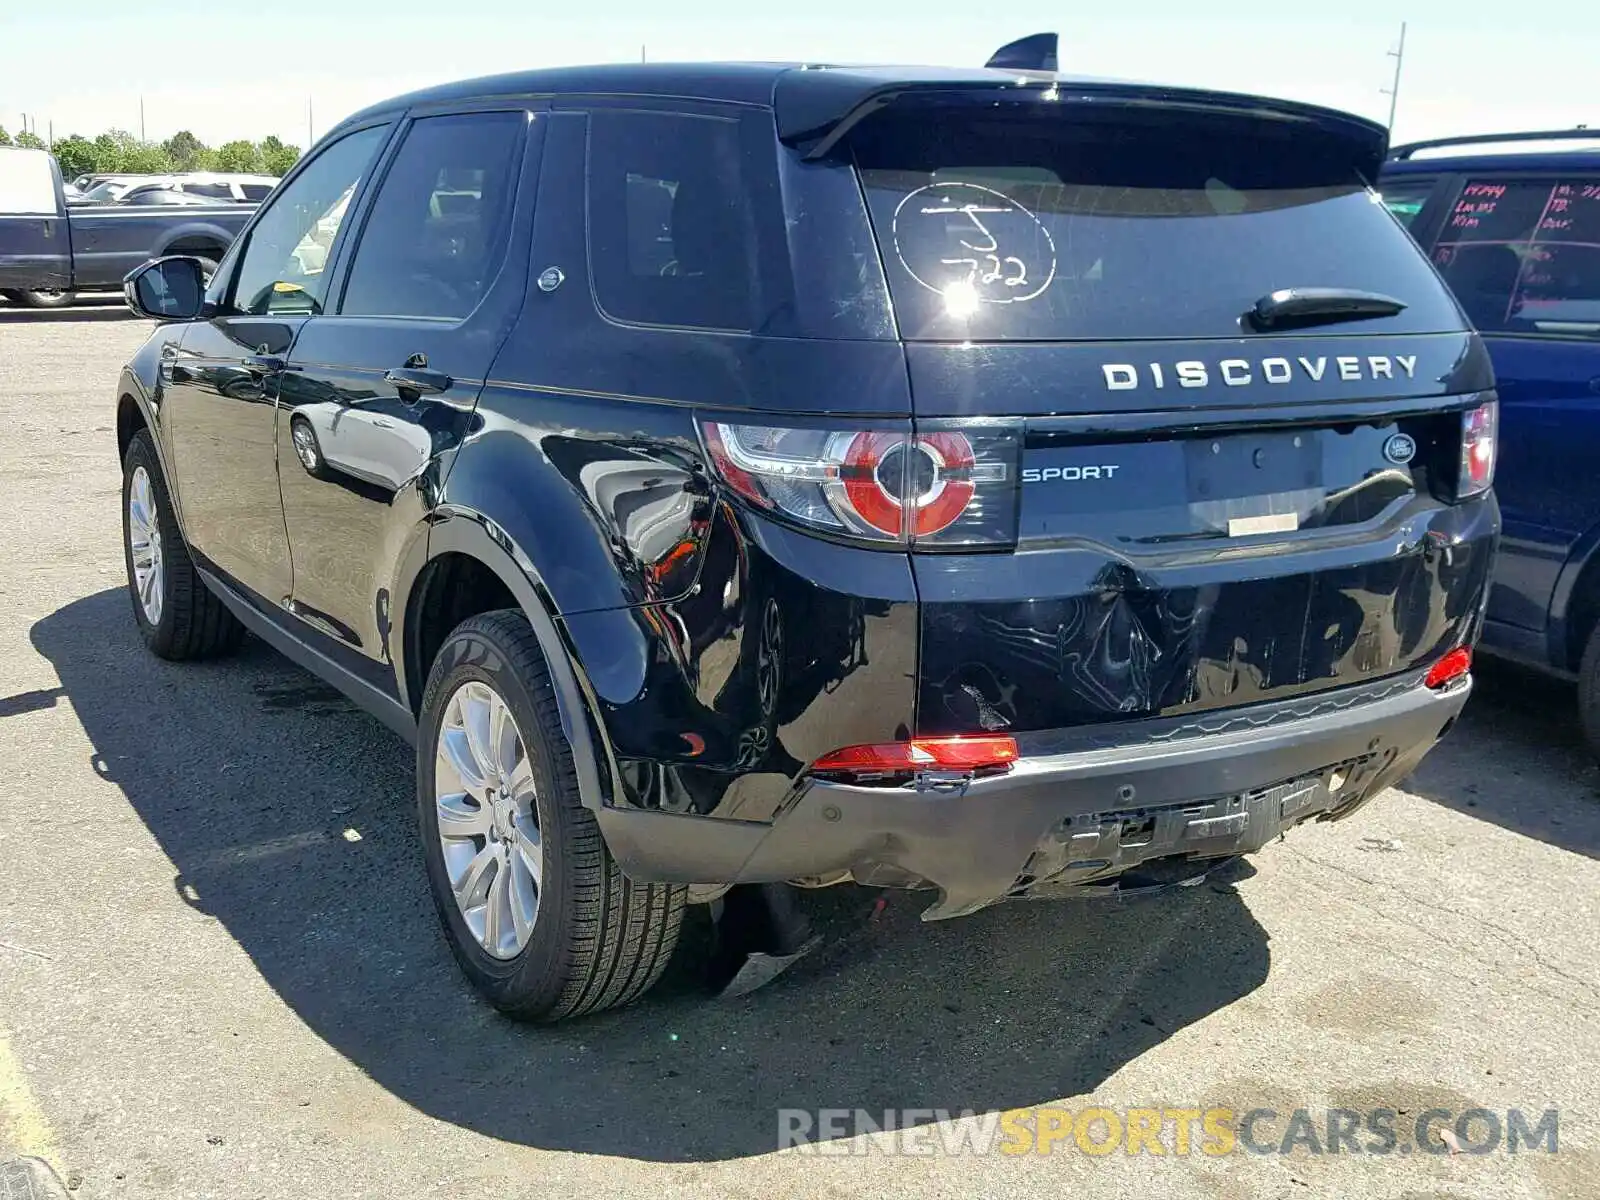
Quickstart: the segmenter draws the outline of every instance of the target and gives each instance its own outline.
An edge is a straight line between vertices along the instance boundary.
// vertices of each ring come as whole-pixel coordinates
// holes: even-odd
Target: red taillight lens
[[[871,543],[917,543],[953,546],[1007,543],[1015,538],[1015,493],[1010,465],[1018,441],[1012,429],[988,426],[969,432],[947,429],[913,433],[908,429],[852,430],[801,429],[705,421],[703,428],[707,450],[715,470],[731,489],[754,504],[813,528]]]
[[[922,769],[950,769],[969,770],[1007,766],[1018,758],[1019,752],[1015,739],[1008,735],[964,735],[887,743],[857,745],[833,751],[816,760],[811,767],[812,773],[857,773],[904,772]]]
[[[1425,681],[1427,687],[1433,689],[1441,688],[1468,674],[1471,667],[1471,650],[1467,647],[1459,647],[1450,651],[1437,661],[1428,671]]]
[[[1457,489],[1457,499],[1465,499],[1482,493],[1492,486],[1497,452],[1498,401],[1491,400],[1462,415],[1461,453]]]

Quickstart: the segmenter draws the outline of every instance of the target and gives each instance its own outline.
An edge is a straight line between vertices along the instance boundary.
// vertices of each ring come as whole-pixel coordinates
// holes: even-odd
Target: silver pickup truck
[[[152,205],[67,207],[59,168],[54,157],[42,150],[0,147],[0,295],[14,303],[36,307],[61,307],[71,304],[79,291],[119,289],[124,275],[147,260],[169,254],[193,255],[214,267],[254,211],[254,206],[232,202],[174,207]]]

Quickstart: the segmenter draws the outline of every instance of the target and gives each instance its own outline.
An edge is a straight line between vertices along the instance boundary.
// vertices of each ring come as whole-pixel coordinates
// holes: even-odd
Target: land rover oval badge
[[[1416,443],[1412,437],[1403,433],[1395,433],[1388,438],[1383,446],[1384,458],[1396,465],[1405,465],[1411,461],[1416,451]]]

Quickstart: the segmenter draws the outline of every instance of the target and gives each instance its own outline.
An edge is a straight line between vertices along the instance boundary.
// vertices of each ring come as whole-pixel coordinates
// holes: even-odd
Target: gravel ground
[[[81,1197],[451,1196],[970,1197],[1590,1197],[1600,1193],[1600,969],[1600,775],[1580,747],[1567,689],[1504,670],[1484,670],[1466,717],[1414,778],[1347,822],[1301,830],[1225,881],[1137,903],[1022,903],[927,927],[907,899],[845,889],[815,897],[827,946],[768,989],[734,1003],[702,996],[688,945],[659,993],[634,1009],[555,1029],[519,1028],[477,1004],[459,978],[436,928],[413,835],[409,751],[382,727],[256,641],[229,663],[177,666],[151,659],[137,643],[124,590],[111,393],[118,368],[148,329],[110,302],[54,314],[0,308],[0,468],[12,517],[0,524],[0,989],[0,1161],[38,1155]],[[1272,1109],[1255,1142],[1279,1143],[1294,1111],[1396,1109],[1402,1145],[1396,1154],[1315,1153],[1303,1140],[1288,1153],[1088,1155],[1068,1135],[1051,1154],[888,1154],[870,1137],[829,1141],[830,1155],[776,1150],[780,1110],[922,1108],[989,1113],[1052,1106]],[[1560,1110],[1558,1152],[1412,1153],[1406,1133],[1426,1109]],[[931,1136],[956,1136],[972,1125],[941,1123]]]

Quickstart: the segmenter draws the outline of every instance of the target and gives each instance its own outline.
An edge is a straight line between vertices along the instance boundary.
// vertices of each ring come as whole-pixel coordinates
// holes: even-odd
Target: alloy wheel
[[[129,490],[128,503],[128,538],[136,592],[146,619],[152,627],[159,625],[164,607],[164,564],[159,523],[151,478],[144,465],[135,469]]]
[[[318,450],[314,433],[309,426],[301,422],[295,422],[292,427],[292,440],[296,454],[305,469],[310,472],[316,471],[320,464]]]
[[[498,959],[512,959],[526,947],[537,919],[544,873],[543,845],[537,817],[537,792],[527,746],[503,697],[484,681],[468,681],[456,689],[447,703],[436,744],[435,794],[438,834],[445,869],[458,908],[469,931],[486,952]]]

